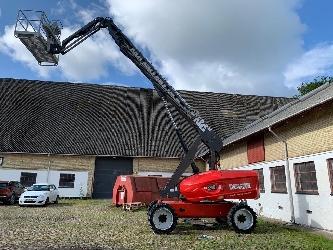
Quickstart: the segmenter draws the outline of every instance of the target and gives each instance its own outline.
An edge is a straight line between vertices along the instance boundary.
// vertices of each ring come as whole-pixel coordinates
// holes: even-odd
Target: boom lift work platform
[[[158,94],[164,102],[185,154],[176,170],[169,181],[160,193],[164,199],[153,201],[148,208],[148,221],[153,231],[158,234],[169,233],[175,229],[178,218],[216,218],[217,222],[228,221],[229,225],[233,227],[236,232],[243,233],[250,233],[256,227],[256,213],[246,204],[246,199],[255,199],[259,197],[259,183],[257,171],[223,170],[217,170],[217,165],[219,161],[219,153],[223,146],[222,140],[203,119],[158,72],[153,66],[109,17],[98,17],[87,24],[62,41],[60,39],[62,27],[60,21],[50,21],[43,11],[28,11],[19,11],[14,33],[32,54],[40,65],[57,65],[59,61],[59,54],[65,55],[95,33],[103,29],[107,29],[109,33],[123,54],[132,61],[151,82]],[[189,147],[184,142],[182,134],[168,109],[168,105],[172,105],[177,111],[197,132],[197,136]],[[198,173],[198,169],[193,162],[200,143],[205,144],[209,150],[209,171]],[[191,164],[194,175],[180,181],[180,177]]]

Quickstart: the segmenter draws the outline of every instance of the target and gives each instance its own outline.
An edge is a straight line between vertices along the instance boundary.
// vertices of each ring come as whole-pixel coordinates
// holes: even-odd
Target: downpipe
[[[276,139],[284,144],[286,170],[285,169],[287,183],[288,193],[290,206],[291,212],[291,223],[295,223],[294,203],[293,198],[291,183],[290,170],[289,160],[288,149],[288,145],[286,141],[284,140],[274,132],[271,127],[268,127],[269,132],[273,135]]]
[[[50,157],[50,153],[48,153],[48,161],[47,176],[47,183],[49,183],[50,169],[51,162]]]

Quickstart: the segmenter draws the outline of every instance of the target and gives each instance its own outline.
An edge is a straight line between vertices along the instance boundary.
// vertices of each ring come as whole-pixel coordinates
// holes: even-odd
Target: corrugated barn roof
[[[247,137],[251,135],[259,132],[272,126],[288,119],[296,116],[308,110],[332,100],[333,98],[333,82],[328,82],[323,85],[303,96],[274,111],[246,126],[239,131],[224,139],[224,146],[240,140]]]
[[[26,80],[10,79],[0,79],[0,152],[16,152],[62,154],[96,155],[133,156],[164,157],[178,157],[183,153],[180,144],[162,102],[155,91],[151,89],[99,85],[91,84],[61,83]],[[230,136],[255,120],[268,114],[280,107],[293,100],[287,98],[203,92],[180,91],[181,95],[185,98],[192,107],[199,111],[201,115],[214,130],[223,138]],[[172,112],[188,143],[193,139],[196,133],[171,107]],[[201,148],[202,153],[206,150]]]

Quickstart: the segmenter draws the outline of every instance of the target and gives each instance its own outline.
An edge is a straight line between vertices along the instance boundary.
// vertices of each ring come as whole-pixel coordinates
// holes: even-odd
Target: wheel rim
[[[156,210],[153,215],[153,222],[155,227],[160,230],[166,230],[172,227],[173,221],[173,215],[171,211],[168,209],[163,207]]]
[[[234,215],[234,221],[236,226],[241,230],[247,230],[251,228],[253,226],[254,220],[252,213],[247,209],[243,208],[244,209],[239,209]]]

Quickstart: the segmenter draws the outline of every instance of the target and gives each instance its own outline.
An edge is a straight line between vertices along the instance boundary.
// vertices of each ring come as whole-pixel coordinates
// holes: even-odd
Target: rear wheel
[[[55,202],[54,200],[54,204],[58,204],[59,195],[58,197],[57,195]]]
[[[238,233],[243,233],[247,234],[252,232],[254,229],[256,225],[257,221],[257,216],[255,212],[247,205],[243,203],[240,203],[231,208],[228,215],[228,224]]]
[[[152,205],[148,211],[148,219],[151,227],[153,231],[157,234],[167,234],[173,231],[175,228],[177,224],[177,218],[174,213],[173,209],[168,205],[167,204],[159,203],[160,204],[156,204]]]

